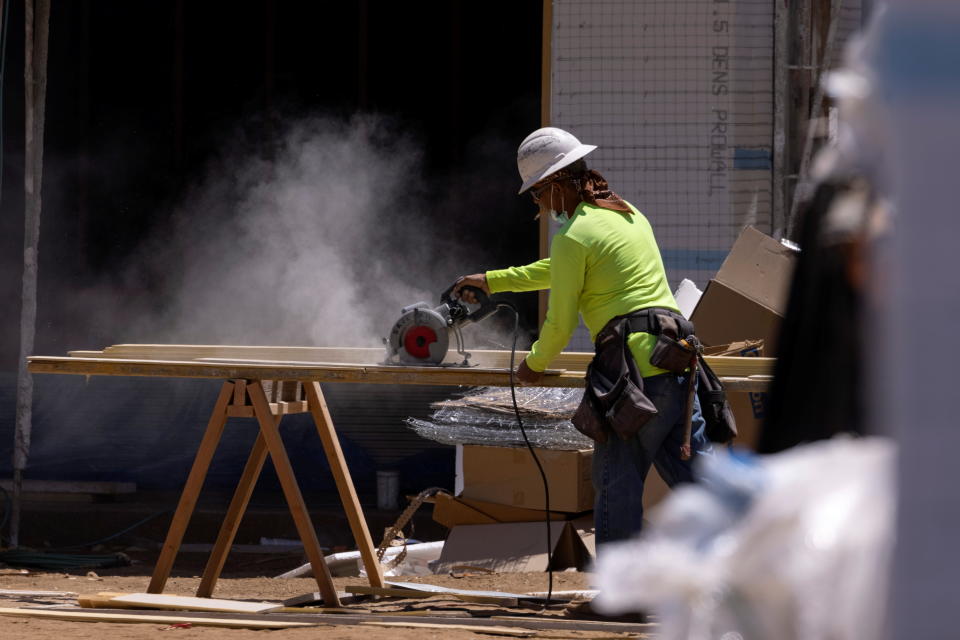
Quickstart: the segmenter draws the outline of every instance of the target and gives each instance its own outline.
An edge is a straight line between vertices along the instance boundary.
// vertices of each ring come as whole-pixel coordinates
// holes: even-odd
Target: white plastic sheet
[[[841,438],[804,446],[773,456],[741,458],[725,453],[700,459],[701,484],[678,488],[655,513],[643,538],[601,549],[597,566],[598,597],[594,605],[604,612],[651,611],[658,615],[665,639],[708,639],[849,640],[881,637],[886,619],[888,577],[895,505],[894,444],[882,438],[854,439]]]

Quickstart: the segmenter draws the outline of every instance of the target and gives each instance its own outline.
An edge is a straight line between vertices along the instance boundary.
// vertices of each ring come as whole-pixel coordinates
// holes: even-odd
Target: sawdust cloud
[[[127,292],[126,301],[117,308],[116,289],[88,291],[86,301],[96,300],[116,308],[111,342],[341,346],[380,346],[403,306],[422,300],[437,305],[439,293],[458,275],[486,262],[477,247],[443,235],[425,214],[424,207],[433,197],[423,176],[422,155],[415,141],[384,118],[358,117],[348,120],[317,118],[294,123],[266,154],[262,142],[238,135],[173,211],[167,223],[147,241],[122,272],[119,290]],[[493,326],[474,329],[471,346],[507,345],[510,339]]]

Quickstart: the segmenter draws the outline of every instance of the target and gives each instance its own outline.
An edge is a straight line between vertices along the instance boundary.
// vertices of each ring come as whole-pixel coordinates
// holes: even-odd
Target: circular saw
[[[477,308],[472,310],[462,301],[451,296],[453,285],[441,294],[441,305],[432,308],[427,302],[420,302],[403,308],[400,317],[395,323],[385,341],[387,349],[386,364],[439,366],[443,365],[451,345],[451,337],[456,343],[456,353],[463,358],[461,362],[445,363],[450,365],[469,366],[470,354],[464,351],[461,329],[470,324],[482,320],[496,312],[498,304],[492,301],[481,289],[474,287],[464,287],[472,292],[478,301]]]

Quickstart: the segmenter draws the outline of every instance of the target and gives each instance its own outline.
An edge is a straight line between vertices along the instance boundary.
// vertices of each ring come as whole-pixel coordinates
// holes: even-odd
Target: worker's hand
[[[468,304],[478,304],[475,294],[469,290],[463,291],[463,287],[471,286],[479,288],[489,296],[490,292],[485,273],[478,273],[480,274],[467,275],[459,277],[456,281],[452,293],[452,297],[461,299]]]
[[[544,375],[543,372],[538,372],[530,369],[525,360],[519,364],[516,373],[516,379],[521,385],[528,386],[532,386],[538,384]]]

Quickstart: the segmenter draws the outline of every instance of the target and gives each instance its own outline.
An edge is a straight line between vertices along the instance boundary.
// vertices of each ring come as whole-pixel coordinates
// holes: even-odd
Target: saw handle
[[[474,322],[478,322],[495,313],[498,307],[482,289],[472,286],[464,286],[461,290],[469,290],[477,298],[479,307],[469,313],[467,305],[459,299],[454,299],[451,294],[455,284],[441,294],[441,302],[448,305],[451,311],[451,317],[455,325],[462,325]]]
[[[489,302],[489,297],[484,290],[478,287],[468,285],[461,288],[461,292],[465,290],[473,293],[481,307]],[[462,302],[462,297],[455,299],[452,296],[452,292],[457,283],[455,283],[441,294],[441,302],[448,304],[459,300],[461,305],[466,303]]]

